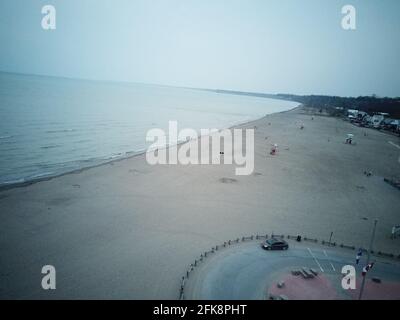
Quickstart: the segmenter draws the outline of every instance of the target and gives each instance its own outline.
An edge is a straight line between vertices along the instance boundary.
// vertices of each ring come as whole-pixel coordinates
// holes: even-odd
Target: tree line
[[[400,118],[400,97],[395,98],[371,96],[348,97],[313,95],[303,95],[305,96],[286,94],[275,95],[281,99],[299,102],[308,107],[328,109],[336,110],[341,109],[355,109],[366,112],[371,115],[381,112],[384,113],[388,113],[391,118]]]
[[[332,114],[338,114],[342,113],[347,109],[355,109],[366,112],[371,115],[381,112],[384,113],[388,113],[390,117],[400,119],[400,97],[393,98],[385,97],[379,97],[375,95],[369,96],[347,97],[320,95],[305,95],[283,94],[284,93],[276,94],[257,93],[227,90],[209,90],[211,91],[219,93],[243,95],[268,98],[287,100],[301,103],[305,106],[325,110]]]

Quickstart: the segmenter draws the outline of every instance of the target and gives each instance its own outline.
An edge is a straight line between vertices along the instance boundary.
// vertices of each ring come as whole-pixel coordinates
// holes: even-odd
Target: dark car
[[[271,238],[269,239],[268,239],[262,244],[262,248],[266,250],[287,250],[289,246],[287,242],[282,239]]]

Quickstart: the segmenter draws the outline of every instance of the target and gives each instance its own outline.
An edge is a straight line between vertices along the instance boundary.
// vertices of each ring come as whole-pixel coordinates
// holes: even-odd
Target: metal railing
[[[233,240],[229,240],[217,245],[209,250],[204,252],[200,254],[200,257],[195,259],[193,263],[191,263],[186,271],[185,275],[181,278],[180,291],[179,299],[183,300],[185,297],[185,285],[191,274],[194,270],[197,267],[208,257],[217,251],[223,248],[229,247],[229,246],[243,242],[250,241],[267,239],[269,238],[268,234],[262,235],[255,234],[257,235],[245,236]],[[323,240],[319,240],[314,238],[309,238],[305,236],[304,237],[299,235],[295,236],[291,235],[279,235],[271,234],[270,237],[273,238],[280,238],[282,239],[286,238],[292,240],[298,240],[300,236],[300,241],[306,241],[315,243],[319,243],[323,245],[342,248],[346,249],[355,250],[357,246],[353,246],[342,244],[344,243],[339,244],[335,242],[331,242]],[[398,259],[400,260],[400,254],[396,255],[392,253],[387,253],[380,251],[375,251],[371,250],[371,254],[383,257]]]

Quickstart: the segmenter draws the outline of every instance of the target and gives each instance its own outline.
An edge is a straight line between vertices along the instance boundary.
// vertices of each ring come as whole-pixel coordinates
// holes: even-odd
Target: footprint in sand
[[[140,171],[136,169],[130,169],[129,172],[135,175],[138,175],[142,173],[146,173],[141,171]]]
[[[238,181],[235,179],[229,178],[225,178],[225,177],[218,180],[222,183],[228,184],[235,183]]]
[[[66,204],[70,202],[71,198],[67,197],[58,197],[60,198],[55,198],[48,201],[46,201],[46,205],[47,204],[51,206],[58,206]]]

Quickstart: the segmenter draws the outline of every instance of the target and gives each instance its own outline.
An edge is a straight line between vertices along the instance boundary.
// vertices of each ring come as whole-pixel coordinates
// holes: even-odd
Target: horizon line
[[[309,96],[318,96],[333,97],[348,98],[369,97],[373,97],[374,94],[366,95],[350,96],[346,96],[330,94],[306,94],[282,93],[273,93],[250,91],[244,91],[237,89],[208,88],[195,87],[166,84],[153,83],[136,81],[118,80],[95,79],[65,76],[44,74],[31,73],[27,73],[12,71],[0,70],[0,73],[19,75],[55,78],[70,80],[86,81],[101,82],[105,83],[136,84],[165,87],[185,89],[193,90],[214,91],[225,91],[228,93],[238,93],[254,95],[267,95],[280,96],[285,95],[300,96],[304,97]],[[382,96],[376,95],[375,94],[376,98],[381,98],[400,99],[400,95],[398,96]]]

